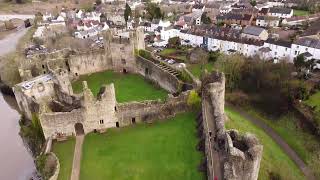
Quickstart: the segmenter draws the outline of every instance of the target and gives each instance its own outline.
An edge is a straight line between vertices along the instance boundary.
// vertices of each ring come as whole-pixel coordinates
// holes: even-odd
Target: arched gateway
[[[84,135],[84,129],[82,123],[76,123],[75,126],[75,131],[77,136],[80,135]]]

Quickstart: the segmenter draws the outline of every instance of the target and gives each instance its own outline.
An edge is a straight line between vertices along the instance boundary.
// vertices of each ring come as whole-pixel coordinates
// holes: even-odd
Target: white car
[[[174,64],[176,62],[172,59],[171,59],[167,62],[170,64]]]

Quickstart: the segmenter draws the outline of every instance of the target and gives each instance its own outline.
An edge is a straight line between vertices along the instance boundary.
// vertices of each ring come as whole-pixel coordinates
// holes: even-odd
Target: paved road
[[[76,136],[76,143],[74,153],[73,163],[72,167],[71,180],[79,180],[80,173],[81,161],[82,151],[82,147],[84,139],[84,135],[80,135]]]
[[[261,120],[260,120],[257,118],[252,116],[239,108],[229,105],[226,106],[233,108],[232,109],[240,114],[254,124],[262,129],[277,143],[290,158],[294,161],[304,174],[307,179],[310,180],[314,180],[316,179],[313,174],[309,168],[304,162],[298,155],[282,138],[269,126]]]
[[[15,51],[16,47],[16,46],[18,43],[20,38],[24,36],[28,30],[22,26],[23,27],[17,28],[17,31],[8,35],[8,36],[1,40],[0,41],[0,56],[2,56],[12,51]]]

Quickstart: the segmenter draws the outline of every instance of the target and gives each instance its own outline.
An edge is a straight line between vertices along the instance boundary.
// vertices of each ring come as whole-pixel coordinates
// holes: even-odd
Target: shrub
[[[40,121],[37,115],[33,113],[31,123],[29,124],[26,123],[30,121],[27,121],[22,115],[20,122],[21,129],[20,130],[21,135],[25,138],[30,148],[31,152],[35,155],[40,153],[43,143],[44,145],[45,139],[40,122]]]
[[[152,59],[151,53],[148,51],[144,50],[140,49],[142,50],[139,50],[139,55],[144,58],[148,59]]]
[[[191,90],[188,96],[187,102],[188,106],[193,107],[191,108],[199,109],[201,105],[201,99],[198,94],[195,90]]]
[[[46,180],[50,178],[53,175],[56,168],[56,163],[57,163],[54,157],[50,154],[46,155],[47,154],[42,154],[37,157],[35,162],[37,171],[41,174],[42,179]]]
[[[248,105],[250,100],[248,95],[244,93],[241,91],[235,91],[231,93],[227,93],[226,96],[226,100],[232,104],[236,106],[244,106]]]

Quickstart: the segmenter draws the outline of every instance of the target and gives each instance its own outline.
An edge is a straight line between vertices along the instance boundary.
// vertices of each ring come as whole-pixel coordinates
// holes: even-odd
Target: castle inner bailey
[[[42,97],[47,99],[44,101],[39,101],[39,99],[34,99],[34,104],[38,103],[39,109],[38,113],[41,125],[46,139],[50,138],[54,139],[59,137],[72,136],[78,133],[88,133],[94,131],[104,131],[109,128],[126,126],[141,122],[151,122],[155,120],[167,119],[167,118],[172,117],[177,113],[188,110],[187,100],[188,92],[184,92],[176,97],[169,96],[165,102],[159,100],[138,102],[117,103],[115,95],[115,90],[113,84],[103,86],[100,91],[96,99],[88,87],[86,82],[83,82],[83,93],[79,95],[69,95],[56,86],[52,86],[52,92]],[[57,102],[61,104],[52,104],[52,102]],[[73,108],[69,109],[70,104]],[[47,83],[51,85],[55,83]]]

